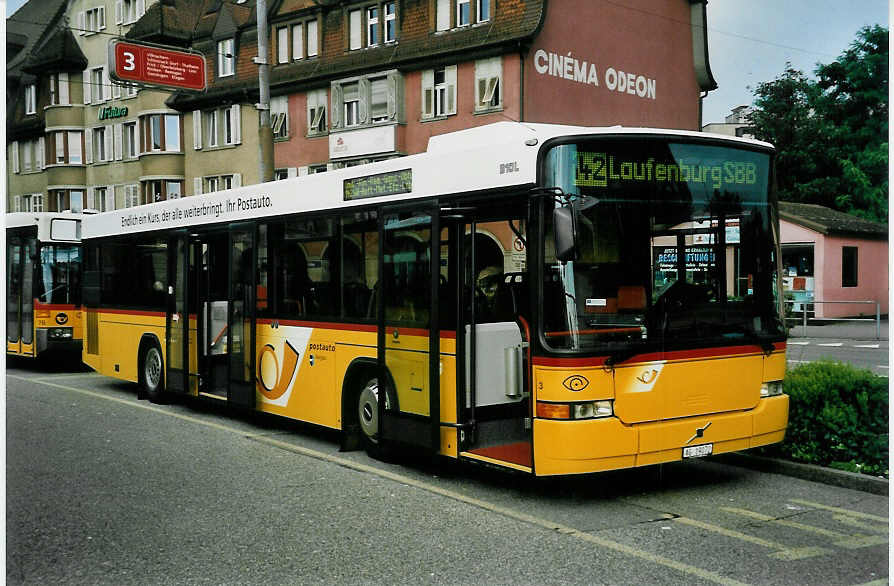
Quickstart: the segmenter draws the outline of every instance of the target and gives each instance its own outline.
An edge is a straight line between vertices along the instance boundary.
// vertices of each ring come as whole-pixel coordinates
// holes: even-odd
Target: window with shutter
[[[349,49],[352,50],[360,49],[362,45],[362,14],[360,10],[353,10],[349,12],[348,24],[349,28]]]

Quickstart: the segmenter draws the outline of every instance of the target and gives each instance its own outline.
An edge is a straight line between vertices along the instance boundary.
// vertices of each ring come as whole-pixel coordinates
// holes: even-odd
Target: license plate
[[[695,458],[708,456],[713,453],[713,443],[683,447],[682,458]]]

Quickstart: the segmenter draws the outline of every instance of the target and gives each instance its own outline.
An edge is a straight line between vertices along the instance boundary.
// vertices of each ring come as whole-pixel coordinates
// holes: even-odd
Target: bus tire
[[[164,396],[164,366],[161,351],[157,343],[153,342],[149,342],[142,348],[139,364],[139,381],[142,394],[153,403],[162,403]]]
[[[379,433],[379,418],[378,403],[381,393],[377,378],[370,378],[357,395],[356,410],[362,441],[367,454],[376,459],[384,460],[388,458],[389,452],[384,445]],[[387,392],[386,397],[386,406],[390,406]]]

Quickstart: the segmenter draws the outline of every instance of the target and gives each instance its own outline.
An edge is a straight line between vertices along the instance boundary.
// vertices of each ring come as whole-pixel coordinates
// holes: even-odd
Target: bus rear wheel
[[[158,403],[162,402],[164,389],[164,376],[163,361],[160,350],[157,344],[152,343],[147,345],[144,349],[140,362],[140,384],[142,392],[151,402]]]

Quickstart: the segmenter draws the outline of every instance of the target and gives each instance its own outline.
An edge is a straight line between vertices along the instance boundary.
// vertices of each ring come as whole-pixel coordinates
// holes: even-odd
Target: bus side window
[[[349,319],[367,319],[370,315],[370,307],[373,297],[373,289],[377,283],[378,261],[378,238],[376,212],[354,212],[351,216],[342,219],[342,253],[341,271],[342,293],[342,317]],[[375,317],[374,308],[371,317]]]

